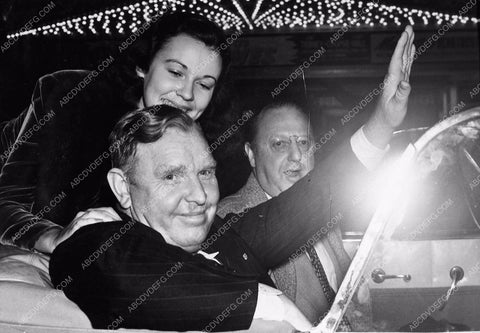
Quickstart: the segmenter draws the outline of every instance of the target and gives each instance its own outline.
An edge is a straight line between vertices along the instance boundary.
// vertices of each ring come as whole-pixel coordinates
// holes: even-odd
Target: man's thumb
[[[402,102],[407,100],[411,90],[411,87],[409,83],[405,81],[401,81],[395,94],[395,98],[398,102]]]

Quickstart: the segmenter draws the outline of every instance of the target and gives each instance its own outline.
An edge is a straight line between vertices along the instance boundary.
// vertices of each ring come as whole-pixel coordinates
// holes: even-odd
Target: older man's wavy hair
[[[160,139],[168,128],[174,128],[179,129],[185,132],[189,132],[195,129],[201,131],[200,127],[185,113],[181,110],[167,105],[156,105],[154,106],[127,113],[116,124],[109,137],[110,144],[109,151],[111,154],[112,167],[122,169],[128,176],[131,171],[134,164],[137,144],[142,143],[153,143]]]

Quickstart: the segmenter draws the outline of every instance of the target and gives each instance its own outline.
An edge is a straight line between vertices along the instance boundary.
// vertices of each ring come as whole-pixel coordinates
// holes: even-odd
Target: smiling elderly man
[[[69,239],[56,248],[50,262],[50,273],[54,283],[70,276],[72,281],[63,291],[86,313],[94,328],[107,328],[118,322],[124,328],[144,328],[160,330],[231,330],[248,328],[254,319],[285,321],[301,331],[310,328],[311,324],[286,297],[276,290],[267,274],[267,268],[285,258],[304,242],[318,227],[314,224],[299,233],[290,245],[280,248],[274,236],[270,242],[262,241],[262,250],[254,242],[251,247],[230,228],[235,219],[225,222],[215,217],[219,194],[215,171],[216,163],[211,154],[207,153],[208,145],[198,125],[182,111],[168,106],[131,112],[118,122],[111,135],[111,144],[119,147],[112,155],[113,167],[108,174],[108,182],[120,205],[119,214],[123,221],[95,224],[81,228]],[[270,205],[246,215],[241,222],[255,221],[255,225],[262,225],[260,216],[272,210],[271,217],[265,222],[275,229],[285,211]],[[222,319],[212,325],[212,320],[221,315]],[[141,123],[140,128],[133,130],[133,125]]]
[[[63,292],[85,312],[95,328],[106,328],[121,321],[121,327],[169,330],[201,330],[211,327],[211,322],[221,314],[223,319],[214,325],[213,330],[247,329],[255,319],[286,321],[298,330],[306,330],[312,325],[286,296],[275,289],[267,271],[286,259],[328,222],[317,217],[328,216],[329,201],[312,199],[325,197],[334,169],[338,168],[333,161],[326,161],[290,191],[253,209],[246,214],[240,214],[224,221],[215,216],[219,194],[215,172],[215,161],[208,151],[208,145],[198,125],[180,110],[167,106],[130,112],[118,122],[111,135],[111,143],[119,147],[112,155],[113,167],[106,177],[119,204],[119,214],[122,221],[89,225],[80,229],[54,251],[50,263],[53,284],[70,277],[72,281]],[[350,152],[352,160],[347,166],[361,169],[361,165]],[[141,123],[140,127],[134,131],[133,125]],[[340,201],[342,195],[333,195]],[[284,243],[287,234],[289,241]]]

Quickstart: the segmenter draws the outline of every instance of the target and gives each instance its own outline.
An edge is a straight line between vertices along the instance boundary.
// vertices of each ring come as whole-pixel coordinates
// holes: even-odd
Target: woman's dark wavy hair
[[[226,37],[222,29],[217,25],[203,16],[197,14],[176,12],[174,13],[165,14],[148,30],[146,43],[140,53],[137,64],[143,71],[147,71],[156,53],[172,38],[181,34],[185,34],[203,42],[206,46],[218,51],[222,59],[222,69],[221,73],[223,74],[229,66],[230,62],[230,52],[228,47],[222,48],[222,44],[227,45]]]
[[[222,117],[231,107],[231,101],[229,97],[226,76],[230,67],[230,47],[223,47],[227,45],[225,32],[216,24],[205,17],[198,14],[178,12],[164,14],[143,33],[133,44],[126,48],[108,75],[115,84],[119,93],[131,107],[135,107],[143,93],[143,80],[139,78],[136,71],[137,67],[146,73],[152,61],[157,52],[172,38],[181,34],[185,34],[204,43],[213,50],[217,50],[222,60],[222,70],[209,105],[200,119],[201,124],[207,134],[213,134],[207,127],[214,129],[221,127]]]

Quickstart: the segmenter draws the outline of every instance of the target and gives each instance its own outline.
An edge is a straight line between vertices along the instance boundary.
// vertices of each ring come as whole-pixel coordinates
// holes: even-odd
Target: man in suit
[[[289,191],[250,210],[223,220],[215,216],[218,199],[218,189],[215,173],[215,162],[208,152],[208,146],[198,126],[183,111],[167,106],[128,113],[116,125],[110,138],[111,146],[119,146],[112,154],[112,167],[107,176],[109,184],[118,201],[120,221],[95,224],[81,228],[55,250],[50,260],[50,273],[54,284],[71,281],[62,291],[86,313],[94,328],[107,328],[115,322],[126,328],[140,328],[168,330],[229,330],[246,329],[256,320],[283,321],[300,330],[308,330],[311,324],[286,296],[274,289],[266,270],[283,262],[315,234],[323,234],[319,230],[326,225],[330,206],[328,201],[311,199],[326,197],[330,182],[337,191],[332,191],[336,211],[352,201],[339,184],[344,177],[332,177],[337,166],[338,157],[326,160]],[[339,153],[350,161],[345,165],[363,175],[362,167],[347,143]]]
[[[239,237],[232,227],[236,219],[225,220],[214,219],[219,195],[215,172],[215,162],[211,154],[202,154],[209,148],[198,125],[182,111],[168,106],[129,112],[116,125],[111,136],[111,145],[119,148],[112,153],[113,167],[107,175],[109,184],[118,201],[120,222],[94,224],[80,229],[53,252],[50,263],[50,272],[54,285],[63,281],[72,281],[63,289],[65,294],[85,312],[95,328],[108,328],[115,322],[126,328],[143,328],[161,330],[227,330],[248,329],[255,319],[283,321],[300,330],[308,330],[312,325],[286,297],[274,288],[265,268],[288,256],[319,227],[313,224],[295,235],[290,245],[281,249],[277,245],[283,232],[268,237],[273,241],[262,241],[264,247]],[[266,222],[274,231],[284,212],[273,204],[253,211],[242,218],[243,225],[263,225],[259,215],[272,216]],[[312,191],[320,193],[311,186]]]
[[[263,108],[246,126],[244,148],[252,169],[246,184],[236,193],[221,200],[216,214],[223,218],[232,213],[236,214],[256,206],[278,195],[289,188],[314,168],[314,155],[313,134],[308,117],[297,103],[287,101],[271,103]],[[306,251],[271,271],[271,275],[277,287],[290,298],[311,322],[317,322],[329,309],[350,263],[350,259],[343,246],[339,222],[344,215],[330,216],[337,221],[322,238]],[[360,160],[373,159],[377,161],[381,159],[385,151],[378,149],[366,140],[362,128],[351,138],[351,144]],[[339,160],[339,165],[344,161]]]
[[[118,202],[121,221],[109,223],[98,223],[81,228],[55,249],[50,262],[50,274],[55,285],[67,280],[71,281],[63,290],[87,315],[95,328],[107,328],[114,323],[121,323],[121,327],[170,330],[229,330],[246,329],[257,319],[284,321],[301,330],[307,330],[310,324],[284,295],[269,287],[273,284],[266,271],[285,261],[314,236],[328,234],[330,217],[353,203],[349,189],[354,178],[363,179],[367,172],[364,159],[351,142],[347,142],[287,190],[246,212],[231,216],[224,220],[215,217],[218,195],[214,161],[199,127],[180,110],[166,106],[127,113],[115,126],[110,139],[113,147],[112,168],[108,173],[108,182]],[[395,128],[404,119],[410,89],[408,78],[409,65],[401,65],[414,51],[411,47],[411,31],[402,35],[393,56],[388,76],[392,78],[385,87],[376,111],[363,129],[365,138],[381,149],[386,146]],[[288,169],[292,176],[298,169]],[[344,163],[338,164],[339,155]]]

